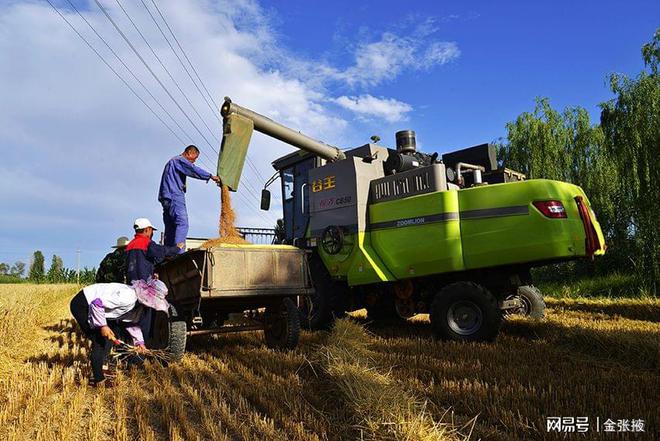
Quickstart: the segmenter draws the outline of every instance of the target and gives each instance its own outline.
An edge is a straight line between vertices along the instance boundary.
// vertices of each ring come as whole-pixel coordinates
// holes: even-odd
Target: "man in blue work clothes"
[[[208,181],[208,179],[220,184],[220,179],[201,168],[194,165],[200,153],[198,148],[192,144],[185,148],[183,153],[170,159],[165,166],[161,180],[158,199],[163,208],[163,219],[165,227],[164,244],[168,246],[174,246],[180,243],[185,243],[189,227],[185,200],[186,184],[186,177]]]

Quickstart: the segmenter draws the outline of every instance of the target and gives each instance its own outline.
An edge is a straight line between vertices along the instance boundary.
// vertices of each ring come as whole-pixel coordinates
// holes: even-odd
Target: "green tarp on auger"
[[[254,126],[252,121],[237,114],[231,114],[226,118],[221,148],[218,161],[217,175],[220,177],[222,184],[228,186],[230,190],[237,191],[239,184],[241,175]]]

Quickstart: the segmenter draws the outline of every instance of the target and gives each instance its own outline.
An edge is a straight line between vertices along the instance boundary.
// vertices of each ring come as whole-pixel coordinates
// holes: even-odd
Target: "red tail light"
[[[567,218],[566,212],[564,206],[561,201],[553,200],[549,200],[547,201],[537,201],[533,202],[534,206],[545,216],[551,218]]]

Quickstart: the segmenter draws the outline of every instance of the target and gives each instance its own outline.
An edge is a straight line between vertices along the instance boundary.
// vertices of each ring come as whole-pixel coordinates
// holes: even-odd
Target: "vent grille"
[[[386,200],[397,199],[408,196],[441,190],[442,188],[436,188],[436,181],[433,167],[426,167],[414,170],[385,177],[377,180],[372,183],[372,197],[373,202],[378,202]]]

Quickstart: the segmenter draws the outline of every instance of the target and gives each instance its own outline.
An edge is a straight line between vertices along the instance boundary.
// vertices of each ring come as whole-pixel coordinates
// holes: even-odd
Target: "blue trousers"
[[[163,218],[165,230],[164,233],[164,245],[169,246],[175,246],[179,243],[185,243],[189,228],[187,211],[186,208],[185,201],[166,200],[162,200],[161,203],[163,207]],[[181,253],[185,250],[181,249]]]

